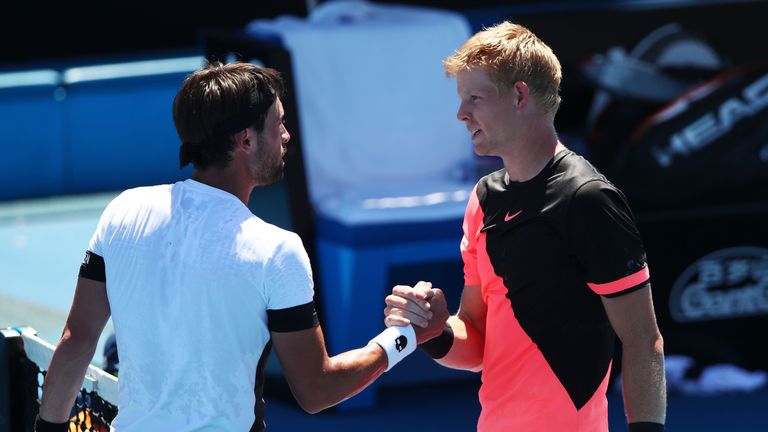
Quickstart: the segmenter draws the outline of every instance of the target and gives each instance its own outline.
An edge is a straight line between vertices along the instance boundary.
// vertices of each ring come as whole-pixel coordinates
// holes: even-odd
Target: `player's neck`
[[[192,176],[192,179],[205,184],[225,191],[230,193],[239,199],[247,206],[249,201],[250,196],[255,184],[245,176],[240,175],[231,164],[224,168],[210,168],[203,170],[195,170]]]
[[[545,167],[558,151],[565,147],[559,141],[553,126],[544,124],[537,127],[531,127],[519,135],[518,139],[508,147],[510,151],[502,157],[509,181],[516,182],[524,182],[532,179]]]

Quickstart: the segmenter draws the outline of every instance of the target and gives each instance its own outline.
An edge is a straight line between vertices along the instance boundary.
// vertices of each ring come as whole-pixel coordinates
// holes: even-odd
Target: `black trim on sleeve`
[[[86,251],[83,261],[80,266],[79,277],[101,282],[106,282],[105,265],[104,258],[90,251]]]
[[[647,280],[634,287],[629,288],[618,292],[603,295],[603,297],[609,298],[613,298],[620,297],[627,294],[637,291],[649,285],[651,280]]]
[[[430,340],[419,345],[420,348],[433,359],[439,359],[445,356],[450,350],[454,341],[454,334],[451,326],[447,323],[440,335]]]
[[[267,309],[268,327],[270,331],[279,332],[291,332],[309,329],[319,325],[319,321],[313,301],[305,304],[283,309]]]
[[[651,422],[635,422],[633,423],[629,423],[628,428],[629,432],[665,432],[665,425],[663,424]]]

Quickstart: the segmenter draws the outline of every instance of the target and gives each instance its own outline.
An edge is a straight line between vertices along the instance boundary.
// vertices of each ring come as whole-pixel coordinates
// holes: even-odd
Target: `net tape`
[[[93,365],[89,365],[83,383],[82,387],[77,396],[70,417],[70,431],[80,431],[107,432],[112,421],[117,414],[117,378]],[[24,422],[30,426],[38,412],[42,393],[42,388],[47,370],[53,355],[54,346],[37,336],[32,328],[17,328],[13,329],[20,333],[24,344],[24,356],[19,357],[20,385],[21,398],[25,401],[23,405],[23,414]]]

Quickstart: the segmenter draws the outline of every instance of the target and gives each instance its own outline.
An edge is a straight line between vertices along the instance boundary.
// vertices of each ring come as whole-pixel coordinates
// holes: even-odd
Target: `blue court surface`
[[[41,337],[55,343],[62,329],[73,293],[76,275],[85,249],[103,208],[116,193],[3,203],[0,207],[0,326],[28,325],[37,329]],[[268,383],[266,391],[268,431],[319,431],[364,430],[368,432],[385,431],[474,431],[480,408],[477,398],[478,376],[432,384],[401,386],[383,385],[378,389],[376,406],[357,410],[333,408],[314,415],[305,414],[293,401],[283,382]],[[768,387],[763,386],[760,390],[748,393],[733,393],[714,396],[693,396],[670,392],[667,430],[704,432],[737,431],[768,431]],[[286,226],[287,210],[282,186],[257,190],[252,198],[251,208],[266,220]],[[610,431],[626,431],[621,395],[612,391],[609,395]],[[101,345],[93,364],[101,365]],[[109,324],[101,341],[112,331]]]
[[[390,431],[406,432],[435,431],[473,431],[480,411],[480,405],[477,399],[479,380],[461,381],[436,385],[412,387],[382,387],[375,409],[351,412],[332,409],[313,415],[305,414],[294,403],[267,398],[267,430],[278,431],[334,431],[363,430],[367,432]],[[667,431],[713,432],[734,431],[751,432],[768,431],[768,389],[764,388],[760,391],[751,393],[701,397],[686,396],[670,393],[668,402]],[[609,429],[613,432],[627,430],[621,394],[612,392],[608,394],[609,410]]]

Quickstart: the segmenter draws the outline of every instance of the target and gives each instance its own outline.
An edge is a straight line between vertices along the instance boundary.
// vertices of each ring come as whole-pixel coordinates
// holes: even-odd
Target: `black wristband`
[[[663,424],[652,422],[632,422],[634,423],[629,423],[628,428],[629,432],[664,432],[666,426]]]
[[[434,359],[439,359],[445,356],[450,350],[452,346],[454,338],[453,330],[447,322],[440,335],[430,340],[419,345],[422,350]]]
[[[69,421],[62,423],[52,423],[44,420],[38,415],[35,420],[35,432],[69,432]]]

